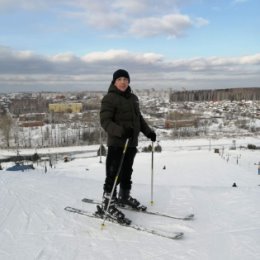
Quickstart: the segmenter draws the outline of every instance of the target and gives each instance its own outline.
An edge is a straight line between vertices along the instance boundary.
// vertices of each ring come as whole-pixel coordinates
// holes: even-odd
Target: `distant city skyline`
[[[129,71],[131,79],[130,86],[134,89],[165,89],[182,90],[209,89],[249,87],[260,87],[260,20],[259,16],[260,2],[256,0],[170,0],[153,1],[149,0],[129,0],[124,1],[114,0],[93,1],[87,0],[76,0],[72,1],[62,0],[57,1],[43,0],[27,0],[21,1],[5,0],[0,2],[0,93],[10,92],[47,91],[63,91],[106,90],[110,84],[113,72],[117,69],[122,68]]]

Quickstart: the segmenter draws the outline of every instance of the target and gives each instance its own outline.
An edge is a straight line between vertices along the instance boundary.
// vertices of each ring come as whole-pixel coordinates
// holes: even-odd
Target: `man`
[[[116,207],[116,203],[134,208],[140,207],[140,202],[132,197],[130,193],[132,185],[131,176],[132,176],[134,159],[137,151],[138,140],[138,136],[141,131],[147,138],[154,142],[156,141],[156,134],[146,123],[140,111],[138,98],[132,91],[129,85],[130,81],[130,77],[127,71],[122,69],[120,69],[114,72],[112,81],[107,93],[102,100],[100,115],[100,119],[101,125],[107,133],[108,139],[107,137],[108,152],[106,162],[106,176],[104,186],[104,190],[102,202],[102,207],[97,209],[104,211],[106,211],[109,216],[117,220],[124,219],[124,214]],[[118,198],[116,188],[114,194],[111,194],[123,151],[127,139],[129,139],[128,148],[127,148],[117,183],[120,187]],[[107,208],[111,197],[111,201],[108,210]]]

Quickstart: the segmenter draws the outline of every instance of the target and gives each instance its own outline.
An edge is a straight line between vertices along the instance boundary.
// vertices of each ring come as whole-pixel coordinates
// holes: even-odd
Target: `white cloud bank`
[[[169,59],[157,53],[133,53],[126,50],[109,50],[105,52],[95,52],[80,56],[76,56],[70,53],[63,53],[51,56],[38,55],[29,51],[16,51],[9,48],[0,47],[0,92],[20,91],[79,90],[106,90],[111,80],[112,74],[116,69],[121,68],[127,69],[131,76],[131,82],[134,88],[172,88],[177,90],[183,87],[190,89],[217,88],[242,87],[260,87],[260,53],[253,55],[237,57],[215,57],[203,58],[199,57],[191,59]]]

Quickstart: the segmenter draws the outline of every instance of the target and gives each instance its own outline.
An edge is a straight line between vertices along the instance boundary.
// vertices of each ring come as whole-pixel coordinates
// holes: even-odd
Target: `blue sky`
[[[174,90],[246,87],[260,87],[260,19],[258,13],[260,9],[260,1],[256,0],[154,0],[128,0],[124,1],[112,0],[76,0],[72,1],[64,0],[24,0],[19,2],[12,0],[1,0],[0,8],[0,92],[21,91],[27,91],[106,90],[111,80],[112,74],[116,69],[121,68],[128,70],[131,76],[131,87],[138,89],[145,88],[166,89],[170,88]]]

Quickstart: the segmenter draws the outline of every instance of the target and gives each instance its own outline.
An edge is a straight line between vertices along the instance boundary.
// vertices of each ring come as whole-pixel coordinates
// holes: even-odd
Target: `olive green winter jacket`
[[[129,141],[129,147],[136,147],[138,144],[138,136],[141,131],[147,137],[152,131],[145,121],[140,111],[138,97],[132,93],[130,85],[125,92],[118,90],[112,83],[108,89],[108,93],[103,97],[101,105],[100,115],[100,119],[101,125],[106,132],[108,136],[107,141],[107,146],[119,146],[123,147],[125,143],[126,139],[124,136],[124,128],[128,127],[132,127],[134,130],[134,136]]]

